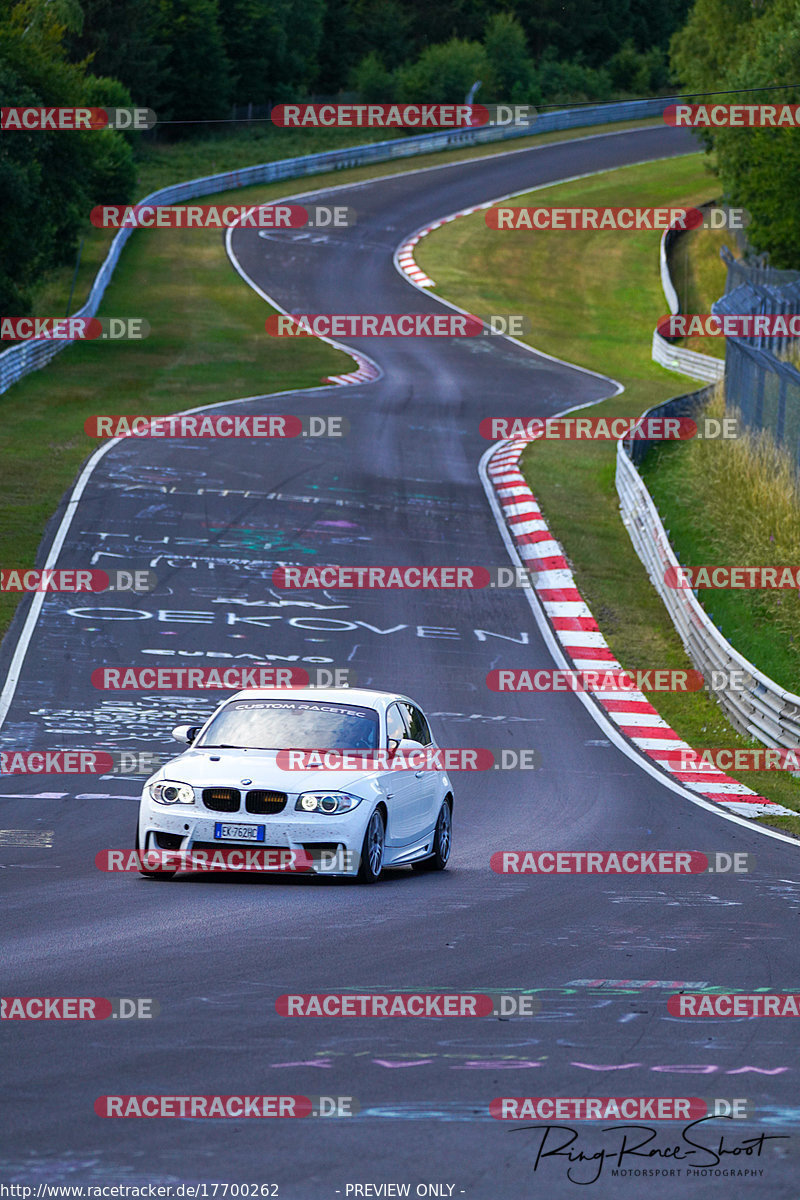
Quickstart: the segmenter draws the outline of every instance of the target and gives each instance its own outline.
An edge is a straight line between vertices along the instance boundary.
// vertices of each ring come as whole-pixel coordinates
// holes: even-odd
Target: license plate
[[[250,825],[215,822],[214,835],[215,840],[227,840],[261,842],[265,841],[265,825],[256,826]]]

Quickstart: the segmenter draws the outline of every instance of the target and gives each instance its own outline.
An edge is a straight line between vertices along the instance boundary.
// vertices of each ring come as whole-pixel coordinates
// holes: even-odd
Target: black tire
[[[381,877],[385,844],[385,824],[383,814],[380,808],[376,808],[371,817],[366,830],[362,846],[358,877],[359,883],[376,883]]]
[[[150,870],[140,865],[139,868],[139,874],[148,879],[163,880],[168,880],[173,878],[177,872],[174,870],[161,871],[155,870]],[[139,827],[137,822],[135,841],[135,848],[137,852],[140,850],[139,839]]]
[[[440,871],[445,869],[449,861],[452,845],[452,811],[449,803],[445,799],[438,815],[433,844],[433,854],[429,857],[420,861],[412,863],[412,868],[418,872]]]

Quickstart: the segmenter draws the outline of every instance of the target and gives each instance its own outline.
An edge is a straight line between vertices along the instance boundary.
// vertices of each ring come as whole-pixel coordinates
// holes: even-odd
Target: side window
[[[408,723],[409,729],[408,738],[424,746],[431,745],[432,737],[426,719],[420,710],[414,705],[402,703],[400,707],[404,710]]]
[[[408,737],[408,731],[404,717],[397,703],[393,703],[387,711],[386,719],[387,723],[387,739],[393,739],[398,741]]]

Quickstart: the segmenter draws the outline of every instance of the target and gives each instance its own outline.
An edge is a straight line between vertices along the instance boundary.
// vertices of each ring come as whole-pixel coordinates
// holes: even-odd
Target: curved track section
[[[96,665],[245,664],[273,657],[351,667],[361,684],[408,692],[429,711],[442,744],[539,748],[541,771],[457,777],[453,865],[441,875],[394,872],[377,888],[283,879],[182,877],[167,885],[96,870],[96,852],[132,843],[137,788],[131,779],[1,780],[3,827],[53,830],[53,850],[16,849],[3,855],[8,929],[3,991],[9,995],[154,996],[161,1002],[157,1020],[5,1027],[7,1088],[17,1102],[5,1129],[4,1173],[44,1182],[275,1181],[282,1200],[343,1196],[349,1184],[435,1183],[473,1200],[575,1194],[561,1159],[534,1167],[537,1136],[489,1118],[488,1103],[499,1095],[747,1095],[759,1108],[749,1135],[796,1121],[796,1059],[790,1021],[690,1021],[667,1017],[666,993],[682,986],[792,990],[797,981],[792,943],[800,900],[796,849],[689,802],[623,754],[575,695],[497,696],[483,682],[493,667],[550,667],[551,653],[523,595],[517,591],[276,593],[269,582],[276,562],[508,564],[507,551],[479,480],[480,418],[504,411],[547,416],[612,392],[611,382],[498,339],[351,343],[383,371],[378,381],[241,401],[241,412],[341,413],[351,424],[347,439],[295,439],[284,443],[120,442],[99,459],[85,482],[61,548],[61,562],[133,563],[156,571],[160,588],[145,599],[45,597],[0,737],[3,748],[104,744],[135,750],[167,750],[170,725],[200,718],[214,706],[210,696],[96,692],[89,677]],[[521,188],[692,149],[681,130],[656,128],[549,145],[338,189],[359,213],[359,224],[309,248],[292,235],[268,240],[239,229],[231,248],[242,273],[289,312],[436,311],[439,303],[398,276],[391,257],[405,234],[454,211]],[[279,993],[422,987],[465,990],[536,987],[543,1008],[536,1020],[288,1020],[274,1012]],[[515,849],[695,849],[754,852],[758,869],[748,877],[504,877],[488,869],[494,850]],[[354,1095],[360,1115],[336,1121],[102,1121],[92,1113],[96,1096],[121,1093]],[[759,1162],[773,1197],[790,1194],[791,1143],[769,1142]],[[714,1177],[680,1183],[683,1194],[721,1195],[731,1181]],[[622,1187],[606,1170],[593,1195],[618,1196]],[[675,1180],[648,1179],[652,1197],[674,1196]],[[22,611],[2,651],[6,667],[25,618]],[[583,1126],[582,1146],[596,1150],[600,1134]]]

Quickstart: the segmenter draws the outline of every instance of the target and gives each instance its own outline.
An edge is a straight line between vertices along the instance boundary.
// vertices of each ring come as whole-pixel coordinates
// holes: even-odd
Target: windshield
[[[376,749],[378,745],[378,714],[375,710],[350,705],[286,700],[254,700],[230,702],[213,720],[203,735],[194,743],[195,747],[209,748],[213,747],[267,749]]]

